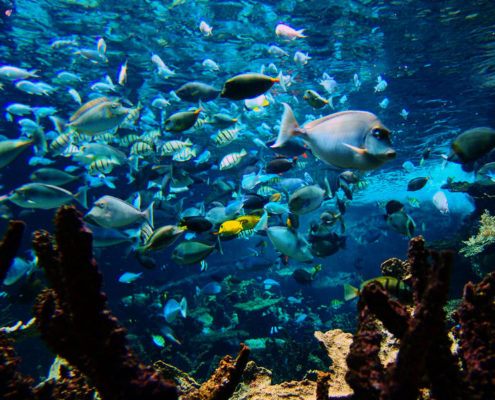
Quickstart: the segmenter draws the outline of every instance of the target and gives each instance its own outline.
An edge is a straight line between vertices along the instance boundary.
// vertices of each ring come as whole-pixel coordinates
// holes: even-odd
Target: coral
[[[347,395],[352,394],[352,390],[345,381],[345,376],[347,369],[346,358],[349,352],[350,345],[352,344],[353,336],[351,333],[346,333],[339,329],[336,329],[325,332],[316,331],[314,335],[326,352],[332,362],[329,373],[330,379],[327,385],[327,392],[331,392],[332,395]]]
[[[38,258],[39,265],[43,268],[52,288],[44,291],[39,295],[34,308],[36,323],[42,338],[53,351],[66,359],[93,382],[98,391],[104,399],[139,399],[143,400],[160,399],[173,399],[177,397],[175,387],[168,384],[151,367],[140,364],[127,345],[126,332],[106,308],[106,295],[101,292],[102,278],[92,254],[92,234],[83,224],[81,215],[75,208],[64,206],[56,214],[55,248],[51,235],[43,231],[36,231],[33,236],[33,246]]]
[[[489,274],[477,285],[469,283],[465,286],[463,302],[453,316],[458,325],[454,331],[459,340],[459,353],[463,361],[463,365],[467,378],[469,395],[471,399],[486,399],[495,392],[495,305],[494,301],[495,295],[495,271]]]
[[[479,230],[477,234],[470,237],[467,241],[462,241],[466,246],[459,251],[464,254],[467,258],[478,254],[482,252],[488,246],[495,243],[495,216],[491,216],[488,210],[485,210],[481,217],[480,222],[480,226]]]
[[[182,399],[187,400],[228,400],[232,395],[241,378],[243,372],[247,364],[250,351],[249,347],[241,343],[240,347],[240,351],[235,361],[229,356],[225,356],[221,361],[219,366],[210,379],[198,388],[187,393],[182,396]]]

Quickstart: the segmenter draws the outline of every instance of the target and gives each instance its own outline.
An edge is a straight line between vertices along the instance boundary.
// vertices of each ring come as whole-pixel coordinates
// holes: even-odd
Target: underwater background
[[[460,250],[477,229],[481,210],[468,194],[451,192],[441,187],[452,182],[475,182],[483,165],[494,160],[490,152],[469,165],[446,161],[454,138],[470,128],[495,126],[495,5],[489,1],[268,1],[47,1],[1,0],[0,67],[14,67],[26,71],[24,78],[12,79],[8,69],[0,70],[0,133],[3,141],[25,137],[38,141],[1,168],[2,217],[0,229],[4,231],[10,218],[26,221],[28,233],[42,228],[51,231],[55,208],[24,207],[9,201],[10,192],[31,181],[30,176],[38,168],[55,168],[81,177],[63,186],[74,193],[87,186],[88,208],[74,202],[84,215],[101,196],[110,195],[146,210],[153,201],[153,226],[184,226],[184,217],[202,216],[214,225],[204,233],[188,229],[173,243],[156,251],[145,251],[141,216],[120,229],[124,243],[94,249],[111,310],[127,330],[131,345],[144,363],[163,359],[202,380],[208,377],[223,354],[236,352],[240,341],[250,344],[255,362],[272,370],[274,382],[302,378],[308,369],[323,369],[326,363],[312,332],[340,328],[353,333],[356,326],[356,300],[344,301],[344,283],[356,286],[380,275],[380,264],[391,257],[405,258],[409,236],[421,234],[432,248]],[[283,110],[281,103],[289,104],[300,123],[345,110],[366,110],[376,115],[389,130],[396,157],[371,171],[356,171],[356,181],[342,181],[343,170],[317,159],[307,146],[297,156],[275,152],[265,144],[277,137]],[[303,180],[296,185],[317,185],[326,192],[317,209],[299,214],[296,228],[305,251],[314,230],[325,225],[320,215],[327,210],[333,218],[326,230],[331,237],[327,257],[312,256],[310,263],[299,261],[276,248],[263,229],[248,234],[218,233],[221,224],[243,215],[268,216],[268,226],[287,226],[290,212],[266,212],[269,197],[279,193],[270,202],[287,206],[297,189],[284,189],[281,181],[293,178]],[[82,133],[63,151],[55,151],[51,143],[66,132],[58,130],[51,115],[72,123],[80,105],[102,96],[118,100],[132,111],[131,117],[104,132]],[[177,95],[180,86],[198,80],[220,90],[228,79],[250,71],[280,79],[254,104],[222,97],[189,101]],[[43,273],[34,264],[13,283],[2,287],[0,327],[31,319],[33,301],[44,285]],[[23,360],[21,371],[44,379],[54,357],[39,338],[33,336],[15,346]],[[473,266],[470,258],[456,253],[449,298],[458,299],[467,280],[478,282],[491,265]],[[190,265],[179,265],[171,255],[183,240],[199,240],[212,246],[212,252]],[[400,232],[387,222],[386,204],[393,200],[400,202],[404,213],[415,222],[414,232]],[[168,129],[167,121],[174,113],[200,109],[197,123],[181,132]],[[291,163],[290,168],[254,185],[242,185],[246,176],[262,178],[278,153]],[[195,152],[186,161],[161,151],[168,141],[189,139]],[[121,150],[128,161],[117,160],[98,150],[87,162],[83,157],[90,143],[97,142]],[[263,186],[270,187],[260,208],[246,209],[243,202]],[[246,150],[239,163],[225,170],[219,167],[223,157]],[[303,99],[307,90],[317,91],[326,102],[320,109]],[[234,140],[218,145],[219,130],[236,129]],[[304,31],[293,37],[275,33],[280,24]],[[132,141],[149,144],[151,151],[130,145],[125,138],[133,134],[147,139]],[[408,192],[408,182],[421,176],[427,180],[424,188]],[[238,120],[225,129],[212,116],[223,114]],[[32,260],[28,234],[18,258]],[[447,211],[432,200],[440,190],[446,195]],[[20,80],[49,84],[23,90]],[[25,115],[18,107],[7,111],[12,103],[30,106]],[[293,272],[302,269],[311,275],[299,277]],[[207,212],[224,207],[221,216]],[[61,79],[61,70],[75,75]],[[495,182],[488,168],[488,186]],[[140,274],[129,280],[125,273]],[[36,107],[53,107],[36,112]]]

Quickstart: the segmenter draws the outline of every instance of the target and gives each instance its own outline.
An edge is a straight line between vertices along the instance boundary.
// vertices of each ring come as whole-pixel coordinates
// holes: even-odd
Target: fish
[[[407,190],[410,191],[417,191],[421,189],[425,186],[429,179],[429,177],[418,177],[409,181],[407,185]]]
[[[200,288],[196,285],[196,295],[214,295],[219,294],[222,290],[222,286],[220,283],[216,282],[211,282]]]
[[[208,37],[209,36],[212,34],[212,30],[213,28],[208,25],[205,21],[201,21],[199,27],[200,31],[203,35],[204,36]]]
[[[198,263],[208,257],[215,248],[218,248],[218,246],[203,242],[191,240],[182,242],[172,251],[172,260],[176,263],[182,266],[185,265],[189,265]]]
[[[449,213],[449,207],[447,199],[444,192],[440,191],[437,191],[434,195],[432,199],[432,201],[435,207],[438,210],[444,215]]]
[[[237,235],[239,233],[243,230],[243,223],[237,220],[229,220],[224,222],[220,225],[218,232],[215,232],[214,235],[231,236]]]
[[[291,160],[284,157],[278,157],[268,162],[265,168],[266,172],[269,174],[280,174],[288,171],[293,168],[296,164],[298,158],[294,158]]]
[[[322,108],[323,107],[328,104],[329,104],[328,100],[324,99],[320,94],[313,90],[306,90],[304,94],[303,99],[307,101],[313,108],[318,109]]]
[[[91,231],[93,235],[93,247],[98,248],[102,248],[114,246],[121,244],[131,243],[133,240],[130,236],[118,230],[114,229],[109,229],[101,227],[96,225],[86,224]]]
[[[24,80],[30,78],[39,77],[37,74],[38,70],[31,70],[29,71],[25,69],[8,65],[0,66],[0,79],[4,79],[6,80],[13,81]]]
[[[199,108],[194,111],[190,111],[180,112],[174,114],[167,118],[165,122],[165,131],[180,132],[184,131],[193,127],[197,120],[201,111],[201,108]]]
[[[32,260],[28,261],[18,257],[15,257],[12,263],[8,269],[2,283],[7,286],[11,286],[21,279],[21,278],[25,276],[29,276],[36,266],[37,264],[37,260],[36,258]]]
[[[271,56],[272,55],[279,57],[289,57],[289,54],[285,51],[279,47],[274,45],[272,45],[268,48],[268,52]]]
[[[288,25],[280,23],[276,26],[275,31],[275,32],[277,36],[287,40],[294,40],[297,38],[303,38],[307,37],[302,33],[306,30],[304,29],[296,30]]]
[[[165,225],[153,231],[153,232],[143,245],[136,248],[136,251],[143,252],[148,252],[161,250],[173,244],[185,231],[177,226],[171,225]]]
[[[179,98],[185,101],[192,102],[196,102],[201,101],[206,102],[211,101],[217,98],[221,91],[222,90],[217,89],[210,85],[204,83],[193,81],[195,82],[189,82],[183,85],[175,92]]]
[[[288,203],[291,212],[297,215],[301,215],[306,214],[319,208],[324,200],[325,191],[317,185],[307,185],[309,186],[304,186],[296,190],[290,197]]]
[[[234,125],[236,125],[234,124],[240,120],[238,118],[234,118],[229,115],[221,113],[216,113],[207,121],[212,124],[217,128],[220,129],[226,129]]]
[[[412,218],[408,214],[403,211],[397,211],[387,216],[387,223],[391,228],[397,232],[402,234],[408,237],[412,237],[414,235],[414,231],[416,226],[416,224]]]
[[[280,129],[276,142],[271,147],[275,149],[282,146],[292,137],[301,135],[314,153],[325,163],[346,169],[372,170],[395,158],[396,152],[391,146],[389,138],[390,132],[374,114],[363,111],[345,111],[312,121],[300,128],[289,105],[283,102],[284,112]]]
[[[166,321],[169,323],[173,322],[180,313],[183,319],[187,317],[187,299],[183,296],[180,303],[174,299],[169,299],[166,303],[163,309],[163,315]]]
[[[319,265],[313,268],[311,272],[310,272],[305,269],[299,268],[294,270],[292,274],[292,276],[296,282],[297,282],[304,285],[310,284],[314,279],[315,275],[320,271],[321,271],[321,264],[319,264]]]
[[[273,78],[263,74],[255,73],[248,73],[237,75],[229,79],[225,82],[220,96],[232,100],[242,100],[254,98],[263,94],[271,88],[273,84],[281,80],[278,78]]]
[[[33,144],[32,140],[19,139],[15,139],[11,140],[8,139],[0,141],[0,168],[2,168],[9,164],[14,160],[25,150]]]
[[[121,283],[130,284],[132,283],[142,276],[142,272],[137,273],[125,272],[119,277],[118,281]]]
[[[33,183],[25,184],[13,190],[7,197],[8,200],[22,208],[41,209],[53,209],[57,208],[61,205],[75,200],[85,208],[87,208],[86,199],[87,187],[83,187],[75,194],[63,188],[57,186],[40,183]]]
[[[231,153],[223,157],[219,165],[219,168],[221,171],[233,168],[234,167],[240,163],[243,157],[247,155],[246,149],[242,149],[241,152],[237,153]]]
[[[309,59],[311,59],[307,53],[305,54],[302,52],[298,51],[294,54],[294,58],[293,59],[295,63],[301,66],[305,65],[307,64]]]
[[[153,226],[153,201],[145,211],[141,211],[132,205],[116,197],[105,195],[94,202],[91,210],[83,217],[105,228],[118,228],[130,225],[143,220]]]
[[[214,61],[211,59],[205,59],[202,61],[202,65],[211,71],[219,71],[220,69],[219,65]]]
[[[60,186],[72,182],[81,178],[81,175],[73,175],[64,171],[58,169],[52,168],[39,168],[31,173],[30,178],[31,181],[46,184]]]
[[[464,164],[475,161],[483,156],[495,148],[495,129],[488,127],[478,127],[465,131],[457,136],[451,144],[450,151],[447,160],[455,163]]]
[[[266,231],[270,240],[275,248],[283,254],[300,262],[312,262],[314,257],[312,256],[309,243],[298,233],[288,228],[280,226],[267,227]]]
[[[112,101],[106,97],[100,97],[86,103],[82,106],[72,115],[67,124],[61,124],[59,119],[55,120],[58,125],[58,131],[62,132],[67,128],[71,128],[79,133],[91,135],[96,135],[113,129],[120,125],[128,115],[132,111],[117,101]]]
[[[412,300],[412,289],[405,282],[394,277],[388,276],[380,276],[382,277],[375,278],[365,281],[361,284],[359,289],[348,284],[344,284],[344,298],[346,302],[360,295],[360,290],[362,290],[368,283],[375,282],[379,283],[386,291],[393,295],[397,298],[402,300],[408,302]]]
[[[191,216],[187,217],[183,217],[179,225],[179,228],[188,230],[193,232],[200,233],[206,232],[213,228],[213,224],[209,220],[201,216]]]

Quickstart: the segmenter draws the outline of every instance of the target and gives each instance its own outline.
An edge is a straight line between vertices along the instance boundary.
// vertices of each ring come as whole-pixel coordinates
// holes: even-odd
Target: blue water
[[[473,232],[459,231],[464,221],[476,210],[471,197],[445,191],[450,211],[444,216],[432,203],[433,196],[450,179],[474,182],[474,174],[444,160],[453,139],[464,130],[480,126],[494,126],[495,87],[495,5],[489,1],[322,1],[183,1],[173,5],[171,1],[46,1],[2,0],[0,33],[0,64],[38,71],[33,81],[43,81],[55,87],[52,94],[32,95],[17,89],[14,82],[0,79],[0,113],[11,103],[56,107],[56,115],[66,121],[80,107],[67,92],[69,85],[78,91],[83,103],[96,96],[90,87],[108,75],[116,86],[107,96],[124,99],[127,107],[140,108],[140,119],[117,130],[116,137],[161,129],[163,135],[155,144],[174,139],[190,139],[198,148],[197,156],[205,149],[212,151],[211,166],[202,172],[186,172],[198,182],[173,198],[155,203],[155,227],[178,223],[180,217],[170,208],[211,207],[211,183],[219,177],[239,188],[248,160],[228,171],[219,171],[218,164],[224,155],[246,149],[256,172],[274,157],[268,148],[260,152],[252,139],[257,137],[265,141],[277,134],[284,102],[291,104],[299,123],[343,110],[365,110],[376,114],[392,132],[391,141],[398,156],[378,169],[362,174],[363,188],[354,187],[353,200],[346,203],[346,246],[334,254],[305,265],[291,258],[287,266],[281,265],[279,254],[266,236],[259,234],[248,240],[237,238],[222,243],[223,255],[215,250],[207,259],[208,270],[201,272],[201,265],[179,266],[170,258],[175,245],[149,255],[154,258],[155,269],[144,269],[132,255],[129,244],[95,250],[95,256],[104,277],[104,288],[112,311],[129,331],[131,345],[145,363],[163,359],[203,380],[214,370],[218,357],[236,352],[239,341],[267,337],[266,351],[253,351],[253,360],[274,371],[274,380],[301,379],[307,369],[323,369],[327,362],[312,334],[316,330],[340,329],[354,331],[356,300],[331,307],[331,300],[343,300],[342,283],[356,284],[380,275],[379,265],[390,257],[406,258],[408,238],[387,227],[383,205],[390,200],[399,200],[416,223],[416,232],[441,249],[440,240],[458,248]],[[179,101],[169,93],[188,81],[200,81],[221,89],[226,80],[238,74],[262,70],[272,77],[281,72],[292,79],[285,93],[277,83],[267,94],[269,104],[260,111],[246,111],[243,102],[219,98],[202,105],[201,120],[221,112],[240,119],[240,138],[220,149],[208,138],[218,130],[209,125],[179,134],[164,133],[162,122],[175,112],[198,108],[198,104]],[[128,166],[117,166],[108,176],[114,178],[115,190],[105,185],[88,190],[89,204],[106,194],[125,200],[140,192],[143,210],[151,201],[156,189],[147,189],[150,174],[130,183]],[[36,289],[31,296],[24,277],[14,285],[0,287],[8,296],[0,299],[0,326],[29,319]],[[54,210],[24,209],[4,201],[12,217],[26,221],[27,231],[19,257],[29,258],[30,233],[38,229],[52,230]],[[16,346],[24,361],[21,368],[37,377],[45,377],[53,357],[38,338],[31,338]],[[29,166],[34,154],[30,148],[0,171],[2,195],[28,182],[31,172],[42,165]],[[459,298],[464,284],[471,279],[479,279],[462,256],[457,256],[450,296]],[[307,152],[304,164],[282,175],[303,178],[306,171],[317,183],[327,166]],[[188,316],[166,324],[162,314],[166,299],[184,297],[188,303]],[[22,135],[18,119],[33,118],[33,114],[0,119],[0,134],[12,140]],[[100,38],[105,39],[107,62],[94,63],[76,53],[81,49],[95,49]],[[332,100],[334,108],[314,109],[301,97],[309,88]],[[299,233],[306,236],[311,222],[318,221],[323,209],[338,210],[334,200],[328,200],[324,207],[301,217]],[[268,260],[269,268],[257,271],[244,270],[236,262],[254,255],[252,249]],[[76,174],[87,173],[86,168],[71,157],[57,156],[45,153],[53,168],[77,167]],[[274,33],[278,22],[303,30],[306,37],[285,42]],[[311,284],[301,285],[290,276],[296,268],[310,269],[319,264],[323,266]],[[267,298],[281,298],[280,302],[264,310],[242,311],[235,304]],[[181,345],[166,340],[164,349],[153,344],[151,334],[159,335],[163,326],[170,326]],[[141,172],[155,165],[172,165],[171,158],[152,155],[140,160]],[[213,281],[222,283],[222,292],[214,296],[196,295],[196,288]],[[157,74],[151,56],[156,53],[175,74],[166,78]],[[57,83],[56,76],[61,69],[77,74],[82,80],[71,85]],[[406,192],[408,180],[421,176],[431,177],[425,187],[417,192]],[[121,298],[141,292],[151,296],[142,304],[124,305]],[[43,117],[38,121],[46,138],[56,137],[51,119]],[[128,286],[117,281],[124,272],[142,272],[142,277]],[[337,82],[337,89],[329,94],[320,83],[325,72]],[[290,55],[280,58],[267,53],[270,44],[280,47]],[[118,71],[127,59],[127,83],[118,86]],[[305,65],[297,65],[292,58],[297,50],[311,57]],[[150,104],[159,96],[171,102],[163,112]],[[219,65],[219,71],[208,71],[201,62],[208,57]],[[201,33],[199,27],[202,20],[214,29],[209,37]],[[263,280],[272,278],[281,285],[265,290]],[[374,90],[380,75],[388,84],[384,91]],[[176,171],[195,164],[172,162]],[[73,182],[63,187],[75,192],[82,183]],[[422,153],[429,147],[432,155],[421,163]],[[129,150],[118,142],[111,144],[129,155]],[[363,237],[373,229],[377,237],[371,241]],[[44,279],[41,271],[35,270],[31,279]],[[411,206],[408,197],[414,197],[421,207]],[[58,40],[71,41],[68,45],[53,46]],[[223,203],[234,198],[231,194],[218,200]],[[7,219],[2,219],[0,229],[5,230]],[[258,129],[264,122],[269,132]],[[278,72],[268,70],[273,62]],[[332,229],[340,234],[338,222]],[[355,85],[355,74],[362,84]]]

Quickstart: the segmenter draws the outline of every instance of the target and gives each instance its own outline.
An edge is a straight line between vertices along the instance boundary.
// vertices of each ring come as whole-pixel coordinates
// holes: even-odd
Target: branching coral
[[[478,233],[469,238],[468,240],[463,242],[466,246],[460,250],[460,253],[464,253],[466,257],[470,257],[478,254],[482,252],[489,245],[495,243],[495,216],[491,216],[487,209],[481,216],[480,223],[480,227]]]
[[[66,359],[92,381],[104,399],[134,400],[177,399],[175,388],[168,384],[151,367],[140,364],[127,345],[126,332],[106,308],[106,295],[101,291],[102,278],[92,254],[92,234],[84,225],[80,214],[75,208],[63,206],[56,214],[55,248],[50,234],[43,231],[34,232],[33,246],[38,257],[38,263],[44,270],[53,288],[39,294],[34,310],[37,325],[43,339],[53,351]]]

